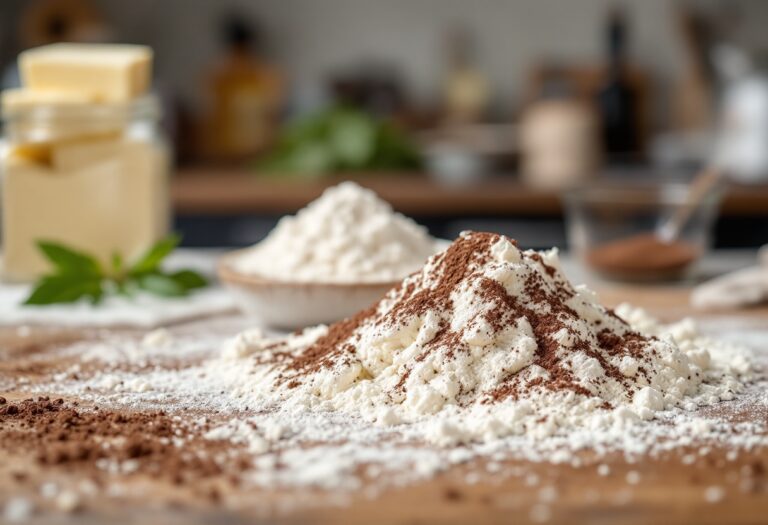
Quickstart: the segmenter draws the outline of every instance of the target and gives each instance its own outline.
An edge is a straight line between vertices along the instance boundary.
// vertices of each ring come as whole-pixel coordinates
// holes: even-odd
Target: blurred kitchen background
[[[528,0],[232,0],[3,0],[0,4],[0,57],[3,89],[19,85],[15,56],[23,49],[57,41],[138,43],[151,46],[155,51],[154,85],[164,107],[164,125],[173,145],[176,166],[171,183],[175,224],[188,246],[234,246],[250,244],[264,237],[281,215],[297,211],[328,186],[348,177],[374,189],[398,210],[414,217],[439,237],[452,238],[464,228],[508,233],[526,247],[567,246],[561,196],[572,188],[611,182],[629,187],[665,180],[690,180],[701,167],[716,161],[729,176],[713,241],[717,247],[756,247],[768,241],[768,36],[768,1],[580,0],[576,2]]]

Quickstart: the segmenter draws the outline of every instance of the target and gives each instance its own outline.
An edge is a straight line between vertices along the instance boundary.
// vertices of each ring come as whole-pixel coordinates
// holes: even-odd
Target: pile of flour
[[[286,339],[270,340],[248,331],[229,343],[224,358],[237,360],[243,380],[233,381],[230,396],[296,411],[331,411],[358,415],[382,427],[417,422],[423,438],[438,444],[493,440],[509,436],[549,437],[580,430],[615,432],[676,407],[688,410],[734,397],[750,372],[750,363],[721,344],[699,337],[690,321],[664,328],[638,310],[623,306],[615,312],[601,306],[593,292],[582,286],[573,286],[560,271],[557,252],[521,251],[508,237],[484,233],[465,233],[445,251],[430,258],[421,271],[407,278],[371,309],[329,327],[317,327]]]
[[[427,259],[439,249],[439,243],[423,228],[410,219],[393,211],[390,205],[377,197],[375,193],[352,182],[346,182],[325,191],[323,195],[293,216],[284,217],[266,239],[248,250],[232,264],[241,273],[288,281],[319,282],[394,282],[419,269]]]

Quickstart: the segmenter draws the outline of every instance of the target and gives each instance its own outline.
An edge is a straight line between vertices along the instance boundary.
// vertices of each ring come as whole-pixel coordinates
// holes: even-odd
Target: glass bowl
[[[664,243],[656,234],[664,223],[686,206],[689,189],[687,185],[675,183],[657,183],[659,184],[597,185],[573,190],[563,196],[565,206],[568,241],[573,254],[588,268],[601,277],[625,281],[669,281],[688,277],[696,263],[710,246],[712,228],[717,215],[722,191],[714,191],[706,196],[685,222],[675,240]]]

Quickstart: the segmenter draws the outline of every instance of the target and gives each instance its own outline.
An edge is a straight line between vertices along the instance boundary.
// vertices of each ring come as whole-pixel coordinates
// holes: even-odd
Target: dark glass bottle
[[[618,160],[627,160],[633,158],[640,152],[638,115],[637,106],[638,99],[637,94],[628,77],[626,59],[627,26],[624,14],[621,10],[614,10],[609,17],[606,34],[608,53],[608,61],[604,83],[597,95],[597,104],[601,127],[603,149],[609,159]]]

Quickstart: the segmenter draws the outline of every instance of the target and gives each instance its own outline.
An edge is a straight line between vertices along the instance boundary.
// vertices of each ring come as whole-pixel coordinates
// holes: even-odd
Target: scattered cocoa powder
[[[488,261],[490,247],[498,239],[497,235],[486,233],[476,233],[471,236],[453,243],[446,251],[436,256],[434,265],[438,274],[436,278],[437,282],[434,286],[428,286],[422,281],[412,283],[408,292],[400,300],[396,306],[389,311],[383,322],[391,323],[423,314],[430,309],[435,309],[447,310],[453,307],[451,295],[458,285],[470,278],[477,268]]]
[[[419,316],[432,307],[451,308],[450,294],[458,284],[467,279],[476,267],[487,260],[489,248],[498,236],[488,233],[479,233],[472,236],[470,241],[453,244],[444,252],[436,256],[436,265],[441,273],[436,286],[414,293],[421,283],[410,282],[404,289],[402,283],[388,293],[388,297],[403,291],[403,296],[380,323],[394,323],[406,317]],[[333,366],[339,354],[344,354],[348,346],[347,341],[359,327],[376,314],[378,303],[352,317],[331,325],[327,334],[308,347],[290,362],[289,369],[299,372],[300,376],[316,371],[321,368]],[[294,388],[301,384],[298,378],[294,377],[286,380],[286,386]],[[452,336],[444,330],[437,335],[445,341]]]
[[[343,352],[344,348],[343,343],[353,334],[354,330],[375,313],[375,308],[371,307],[356,314],[352,317],[336,323],[330,327],[327,334],[318,339],[315,343],[311,345],[296,359],[289,364],[291,369],[306,372],[310,372],[315,371],[327,363],[327,357],[340,347]]]
[[[654,234],[641,234],[600,245],[588,251],[586,255],[586,261],[595,270],[608,277],[632,280],[653,280],[672,279],[680,277],[691,264],[697,260],[700,255],[699,249],[689,243],[681,241],[675,241],[667,243],[659,239]]]
[[[524,284],[525,305],[507,292],[503,284],[480,274],[483,266],[491,259],[491,248],[501,237],[490,233],[471,233],[454,242],[446,251],[434,257],[430,263],[431,273],[417,273],[389,293],[384,300],[388,307],[382,308],[377,304],[353,317],[332,325],[325,336],[290,358],[280,379],[291,389],[301,385],[305,376],[323,368],[350,363],[355,351],[354,342],[359,339],[357,331],[366,325],[385,327],[404,323],[429,311],[445,314],[454,308],[452,296],[459,286],[473,286],[484,303],[491,305],[481,316],[496,333],[524,318],[531,326],[537,345],[535,363],[548,372],[550,379],[523,384],[515,372],[510,374],[496,390],[490,392],[487,403],[498,402],[509,397],[518,398],[526,389],[545,388],[553,390],[569,390],[579,394],[590,395],[590,391],[574,377],[571,371],[561,363],[568,354],[556,337],[557,332],[567,331],[573,340],[572,349],[597,360],[608,378],[624,386],[629,400],[634,394],[629,380],[597,348],[604,350],[611,356],[628,355],[641,360],[651,339],[633,331],[621,320],[623,329],[615,332],[605,328],[583,335],[578,334],[570,327],[579,321],[579,315],[567,302],[577,294],[569,282],[537,252],[521,252],[523,258],[540,266],[541,272],[530,273]],[[432,352],[443,349],[448,360],[461,353],[470,351],[463,341],[464,330],[454,331],[443,319],[431,340],[423,342],[423,352],[415,357],[415,362],[422,362]],[[393,390],[404,391],[411,370],[406,367]],[[471,326],[478,319],[468,321],[465,330]]]
[[[450,486],[449,488],[446,488],[443,494],[445,499],[451,502],[455,502],[460,501],[464,499],[464,494],[459,490]]]
[[[50,467],[61,466],[70,471],[75,468],[95,476],[104,474],[103,461],[118,468],[127,461],[132,461],[131,471],[178,484],[190,482],[195,489],[209,490],[204,481],[242,471],[244,466],[237,463],[238,454],[223,455],[216,452],[231,451],[235,445],[203,439],[200,434],[206,429],[192,426],[162,411],[128,412],[101,409],[97,407],[83,408],[76,403],[67,403],[61,398],[53,400],[46,396],[14,402],[8,402],[0,407],[0,448],[3,454],[35,458],[40,465]],[[184,446],[177,446],[173,440],[180,435],[184,435]],[[223,462],[214,458],[228,457]]]

